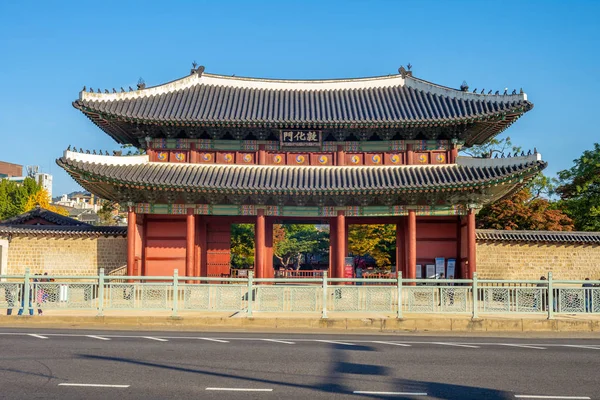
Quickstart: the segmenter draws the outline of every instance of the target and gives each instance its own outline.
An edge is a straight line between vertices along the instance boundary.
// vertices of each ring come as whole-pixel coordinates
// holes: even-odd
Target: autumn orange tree
[[[350,225],[348,232],[348,253],[357,256],[364,256],[369,255],[374,258],[378,267],[385,269],[389,268],[395,261],[396,230],[394,224],[379,224],[373,225],[362,224],[358,225]]]
[[[50,203],[51,199],[47,190],[43,188],[39,188],[36,192],[32,193],[28,198],[24,208],[25,213],[26,212],[31,210],[38,206],[42,208],[56,213],[61,215],[68,216],[69,214],[67,210],[61,207],[55,206]]]
[[[574,230],[573,220],[567,216],[564,212],[556,207],[556,204],[541,196],[535,196],[532,192],[531,188],[527,187],[505,199],[483,207],[477,216],[477,227],[483,229],[514,230],[540,230],[563,231],[570,231]]]

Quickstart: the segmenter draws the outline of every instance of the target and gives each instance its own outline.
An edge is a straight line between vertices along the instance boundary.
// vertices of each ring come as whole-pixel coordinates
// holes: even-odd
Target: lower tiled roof
[[[49,225],[70,226],[89,226],[89,224],[42,208],[39,205],[29,211],[24,213],[0,222],[0,224],[7,225],[23,225],[32,220],[37,219],[41,219],[47,221]]]
[[[525,230],[521,231],[517,230],[481,230],[477,230],[476,237],[478,241],[500,241],[523,242],[541,242],[564,243],[599,244],[600,244],[600,232],[580,232],[558,231],[531,231]]]
[[[496,184],[536,174],[547,165],[542,161],[533,161],[515,165],[493,166],[468,166],[455,164],[416,166],[369,166],[354,167],[268,166],[185,164],[150,162],[131,165],[103,164],[83,161],[62,157],[56,162],[79,181],[100,181],[112,184],[133,186],[140,188],[158,188],[170,190],[187,190],[201,192],[246,193],[266,192],[277,193],[340,193],[348,194],[371,193],[389,193],[409,191],[448,190],[470,188]]]
[[[63,226],[41,225],[0,225],[0,236],[62,236],[83,237],[106,236],[127,236],[127,227],[115,226],[94,226],[90,225],[80,226]]]

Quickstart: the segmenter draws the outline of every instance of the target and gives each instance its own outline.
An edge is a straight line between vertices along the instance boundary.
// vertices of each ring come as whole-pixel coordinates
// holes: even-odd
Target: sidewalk
[[[177,317],[172,317],[169,311],[107,311],[104,316],[97,316],[95,311],[76,311],[48,310],[41,316],[0,316],[0,327],[13,327],[121,329],[168,330],[214,330],[308,332],[381,332],[390,333],[413,332],[597,332],[600,338],[600,315],[587,315],[577,314],[556,316],[554,320],[548,320],[545,315],[517,314],[504,314],[482,315],[477,319],[472,319],[470,315],[450,314],[409,314],[398,320],[395,315],[383,313],[329,313],[328,318],[324,319],[313,313],[256,313],[249,319],[245,313],[211,312],[186,312]]]

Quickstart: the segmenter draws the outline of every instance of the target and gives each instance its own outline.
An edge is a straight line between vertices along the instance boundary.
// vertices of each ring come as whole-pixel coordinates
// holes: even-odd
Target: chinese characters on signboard
[[[281,146],[321,146],[321,131],[301,130],[281,130]]]

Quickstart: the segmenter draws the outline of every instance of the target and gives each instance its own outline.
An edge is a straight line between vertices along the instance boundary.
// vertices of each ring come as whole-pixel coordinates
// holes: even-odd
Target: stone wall
[[[543,243],[529,242],[483,241],[477,241],[477,269],[478,277],[484,279],[538,279],[542,276],[546,276],[550,270],[555,279],[581,280],[586,278],[595,279],[600,279],[600,244]]]
[[[7,274],[23,274],[26,267],[30,268],[32,274],[46,272],[50,275],[97,275],[99,268],[104,268],[107,275],[117,271],[126,264],[127,256],[127,239],[123,237],[28,237],[20,236],[12,238],[8,246]]]

